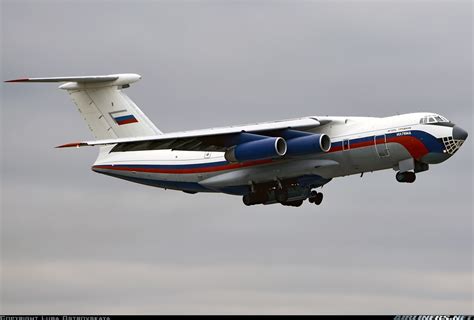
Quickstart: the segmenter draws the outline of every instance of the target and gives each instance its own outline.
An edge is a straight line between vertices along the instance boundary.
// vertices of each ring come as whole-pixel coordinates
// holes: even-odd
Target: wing
[[[328,120],[320,121],[314,117],[306,117],[304,118],[260,123],[238,126],[179,132],[175,133],[169,133],[153,136],[87,141],[70,143],[59,146],[57,148],[105,145],[117,144],[112,151],[129,151],[152,150],[167,149],[197,151],[225,151],[226,148],[235,145],[234,137],[243,132],[269,136],[278,136],[280,132],[286,129],[290,129],[302,131],[307,131],[328,123]]]

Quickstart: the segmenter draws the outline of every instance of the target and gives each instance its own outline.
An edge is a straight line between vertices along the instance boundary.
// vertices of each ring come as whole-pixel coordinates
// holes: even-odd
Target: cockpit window
[[[448,122],[450,121],[441,116],[437,115],[429,115],[431,116],[426,116],[420,119],[420,124],[430,124],[444,122]]]
[[[437,116],[434,118],[438,121],[436,122],[449,122],[447,119],[441,116]]]

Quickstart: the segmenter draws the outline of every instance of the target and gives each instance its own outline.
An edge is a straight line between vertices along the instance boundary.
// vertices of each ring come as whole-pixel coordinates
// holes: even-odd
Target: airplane
[[[321,205],[324,193],[316,191],[334,178],[380,170],[391,169],[396,170],[396,181],[403,183],[414,183],[417,173],[427,171],[430,165],[446,161],[459,149],[468,136],[466,131],[439,114],[429,112],[404,114],[380,118],[376,117],[310,116],[292,119],[207,129],[168,133],[162,133],[123,91],[142,77],[137,74],[113,74],[111,75],[11,79],[4,82],[65,82],[58,87],[67,91],[93,134],[96,140],[75,142],[62,145],[57,148],[93,146],[99,146],[99,155],[92,167],[95,172],[141,184],[193,194],[201,192],[214,192],[241,196],[245,205],[272,204],[300,207],[306,199],[309,203]]]

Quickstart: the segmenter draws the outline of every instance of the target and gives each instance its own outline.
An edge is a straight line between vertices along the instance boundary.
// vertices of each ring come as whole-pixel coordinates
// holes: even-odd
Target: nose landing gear
[[[408,172],[397,172],[396,176],[396,180],[399,182],[404,183],[412,183],[416,180],[416,176],[414,172],[412,172],[406,171]]]
[[[316,190],[312,190],[308,199],[309,202],[314,204],[319,205],[322,203],[323,197],[323,193],[317,192]]]

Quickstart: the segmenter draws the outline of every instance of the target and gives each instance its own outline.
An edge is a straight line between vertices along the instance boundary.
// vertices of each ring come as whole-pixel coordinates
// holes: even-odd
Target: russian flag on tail
[[[135,123],[139,121],[131,114],[126,110],[120,110],[122,111],[118,111],[112,112],[110,114],[111,116],[118,125],[123,125],[133,123]]]

